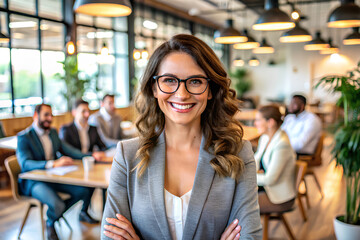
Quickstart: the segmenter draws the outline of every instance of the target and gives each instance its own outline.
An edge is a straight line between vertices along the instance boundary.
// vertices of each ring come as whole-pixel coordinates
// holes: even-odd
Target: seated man
[[[322,129],[322,124],[320,118],[316,115],[312,113],[305,110],[306,102],[306,98],[301,95],[294,95],[288,108],[289,114],[285,117],[284,122],[281,127],[287,134],[290,140],[292,146],[298,155],[303,154],[309,155],[314,153],[320,138]]]
[[[120,140],[124,138],[124,136],[120,125],[121,121],[121,117],[115,114],[115,107],[114,103],[115,97],[114,95],[106,94],[103,98],[101,102],[101,107],[99,111],[90,116],[89,120],[89,124],[97,127],[100,136],[102,140],[108,148],[115,147]]]
[[[34,121],[32,125],[18,134],[17,158],[21,168],[21,172],[25,172],[37,169],[46,169],[69,165],[73,165],[73,159],[79,159],[90,154],[84,154],[59,139],[56,129],[50,127],[53,119],[51,106],[46,104],[40,104],[35,107],[35,111],[33,117]],[[46,226],[48,239],[58,239],[54,226],[54,224],[63,214],[70,207],[80,200],[83,200],[83,204],[79,219],[82,221],[90,222],[94,221],[87,212],[91,197],[91,192],[89,188],[77,186],[29,180],[19,179],[19,184],[20,190],[24,195],[31,196],[48,205]],[[70,198],[63,201],[58,194],[59,191],[70,195]]]

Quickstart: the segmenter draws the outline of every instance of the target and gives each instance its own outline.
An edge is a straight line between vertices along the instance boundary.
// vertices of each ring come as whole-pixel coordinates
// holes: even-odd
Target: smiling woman
[[[229,88],[230,80],[214,52],[201,40],[191,35],[180,34],[173,37],[158,48],[151,57],[144,73],[136,100],[136,107],[139,113],[136,125],[139,132],[139,138],[120,142],[113,163],[107,201],[103,216],[102,227],[102,239],[114,238],[141,239],[240,239],[240,230],[242,237],[249,239],[261,239],[261,230],[256,182],[255,163],[250,143],[242,140],[243,131],[239,123],[233,117],[237,110],[237,104],[234,90]]]

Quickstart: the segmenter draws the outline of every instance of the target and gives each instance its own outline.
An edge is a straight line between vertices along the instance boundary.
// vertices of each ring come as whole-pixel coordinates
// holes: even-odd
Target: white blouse
[[[191,195],[192,190],[191,190],[180,197],[174,195],[169,192],[164,188],[165,202],[165,206],[167,219],[172,237],[173,240],[181,240],[183,235],[183,231],[185,223],[188,207]]]

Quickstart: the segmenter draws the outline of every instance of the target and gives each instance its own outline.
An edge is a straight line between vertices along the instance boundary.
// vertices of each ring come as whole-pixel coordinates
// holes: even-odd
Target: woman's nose
[[[185,83],[183,82],[181,82],[178,89],[175,93],[175,96],[179,98],[186,98],[190,96],[190,93],[186,90]]]

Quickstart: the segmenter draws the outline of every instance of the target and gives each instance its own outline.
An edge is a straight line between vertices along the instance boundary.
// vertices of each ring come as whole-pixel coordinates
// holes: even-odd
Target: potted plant
[[[244,105],[250,105],[246,108],[255,108],[255,105],[252,99],[243,97],[245,96],[243,95],[250,90],[252,85],[251,82],[248,77],[248,71],[244,68],[238,68],[231,72],[230,73],[230,77],[232,81],[237,94],[237,98],[245,103]]]
[[[68,111],[70,111],[75,100],[82,97],[89,86],[90,81],[90,77],[82,78],[78,76],[82,74],[78,69],[78,63],[76,55],[67,56],[63,62],[59,62],[63,65],[63,70],[64,70],[63,74],[57,73],[54,77],[65,82],[66,88],[61,90],[61,93],[67,101],[67,107]]]
[[[335,142],[332,153],[336,161],[336,165],[342,167],[344,176],[346,180],[346,210],[344,216],[339,216],[334,219],[334,226],[337,239],[358,239],[360,235],[360,149],[360,61],[356,68],[346,75],[338,76],[324,76],[315,87],[323,86],[332,92],[338,92],[342,95],[337,102],[337,105],[343,107],[344,111],[344,119],[335,126],[336,131],[334,136]]]

